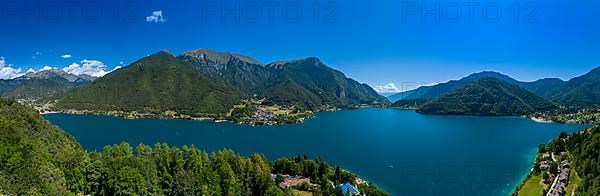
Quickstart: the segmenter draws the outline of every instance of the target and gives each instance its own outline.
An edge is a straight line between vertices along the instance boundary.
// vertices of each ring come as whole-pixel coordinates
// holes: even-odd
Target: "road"
[[[546,195],[547,196],[549,196],[551,192],[554,188],[558,180],[558,174],[557,174],[554,179],[552,184],[549,190]],[[555,154],[551,152],[550,155],[551,153],[551,157],[553,161],[558,163],[558,162],[555,157],[554,155]]]

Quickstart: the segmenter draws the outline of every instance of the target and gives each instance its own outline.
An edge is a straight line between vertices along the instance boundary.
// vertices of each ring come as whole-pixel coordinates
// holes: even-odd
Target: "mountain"
[[[396,108],[408,109],[412,109],[419,108],[424,104],[428,101],[427,100],[421,99],[402,99],[395,102],[390,106]]]
[[[396,102],[400,100],[407,99],[408,96],[414,93],[416,89],[415,90],[411,90],[395,93],[385,96],[388,100],[392,102]],[[416,99],[412,99],[410,100],[414,100]],[[420,88],[422,88],[421,86]]]
[[[508,83],[518,85],[532,92],[537,95],[544,97],[548,97],[550,92],[562,86],[565,82],[559,79],[553,78],[542,79],[532,82],[524,82],[518,81],[504,74],[492,71],[485,71],[476,73],[460,79],[438,84],[431,86],[423,86],[411,91],[407,91],[388,96],[388,99],[393,102],[402,99],[415,99],[432,100],[452,91],[462,87],[472,82],[489,77],[498,79]]]
[[[36,72],[31,72],[27,73],[23,76],[9,80],[0,80],[0,95],[3,97],[9,97],[19,99],[42,99],[46,98],[57,97],[72,89],[82,86],[91,82],[97,78],[91,77],[93,76],[83,75],[79,76],[67,73],[62,70],[56,69],[47,70]]]
[[[35,72],[28,72],[23,76],[16,79],[45,79],[62,78],[70,82],[91,82],[98,78],[85,74],[79,75],[70,74],[62,70],[58,69],[49,69],[51,70],[46,70]]]
[[[0,194],[17,195],[70,195],[81,190],[83,186],[84,177],[85,154],[73,137],[47,121],[36,111],[21,105],[15,101],[0,98],[0,130],[2,130],[2,137],[0,137]]]
[[[550,99],[558,103],[574,106],[587,107],[596,107],[600,106],[600,67],[598,67],[581,76],[572,79],[567,82],[559,88],[555,89],[549,93]]]
[[[524,115],[540,111],[547,111],[555,108],[555,105],[541,97],[536,95],[521,87],[495,78],[483,78],[446,94],[432,101],[426,103],[416,111],[420,113],[431,114],[464,115],[478,115],[497,116]]]
[[[288,61],[281,61],[268,64],[263,64],[247,56],[225,52],[219,52],[208,49],[199,49],[186,52],[176,58],[195,67],[203,73],[217,79],[224,81],[245,93],[266,98],[271,103],[283,105],[300,105],[314,109],[327,105],[343,107],[361,104],[390,104],[387,100],[365,84],[361,84],[347,77],[341,72],[330,68],[318,59],[313,57]]]
[[[178,60],[196,67],[199,71],[211,77],[222,80],[235,87],[249,94],[254,94],[258,93],[260,88],[264,87],[265,83],[272,77],[270,70],[257,61],[247,56],[225,52],[218,52],[208,49],[199,49],[186,52],[178,56]]]
[[[439,97],[447,93],[462,87],[469,83],[476,81],[480,79],[491,77],[492,78],[496,78],[507,82],[512,84],[519,83],[515,80],[506,75],[497,72],[489,71],[485,71],[483,72],[475,73],[463,78],[456,80],[452,80],[445,83],[442,83],[431,86],[423,86],[418,88],[414,90],[403,92],[393,96],[394,98],[407,99],[416,99],[431,100]],[[392,100],[394,102],[398,100]]]
[[[319,109],[325,106],[349,107],[361,104],[372,104],[385,105],[390,104],[385,98],[379,95],[367,85],[359,83],[345,76],[342,72],[332,69],[314,57],[302,59],[263,64],[247,56],[225,52],[218,52],[207,49],[198,49],[175,56],[167,52],[161,52],[145,58],[127,67],[109,74],[80,89],[74,91],[73,94],[59,102],[59,108],[68,109],[142,111],[156,113],[166,110],[173,110],[180,113],[197,115],[222,114],[227,111],[235,104],[248,95],[266,99],[267,103],[283,105],[298,105],[311,109]]]
[[[537,80],[533,82],[520,82],[517,84],[524,88],[537,95],[541,96],[545,98],[550,98],[552,94],[551,93],[556,90],[562,88],[566,83],[566,82],[560,79],[556,78],[547,78],[543,79]]]
[[[323,105],[331,105],[341,107],[345,107],[360,104],[364,104],[387,105],[389,102],[366,84],[362,84],[352,79],[346,77],[342,72],[332,69],[315,57],[307,58],[289,61],[277,62],[266,65],[271,71],[273,75],[266,83],[265,87],[261,90],[260,94],[276,103],[293,104],[301,104],[310,107],[317,107]]]
[[[116,110],[158,113],[169,110],[184,114],[195,116],[220,115],[228,112],[231,107],[245,97],[243,93],[221,81],[215,79],[200,72],[194,67],[180,61],[173,55],[165,51],[162,51],[141,59],[131,65],[117,70],[103,77],[84,87],[77,89],[68,96],[59,101],[57,107],[63,109],[95,110],[106,111]]]

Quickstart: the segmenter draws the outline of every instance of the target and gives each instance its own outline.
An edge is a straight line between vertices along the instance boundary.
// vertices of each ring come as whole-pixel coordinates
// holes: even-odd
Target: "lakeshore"
[[[536,122],[541,123],[553,123],[555,122],[550,119],[539,117],[531,117],[530,119]]]

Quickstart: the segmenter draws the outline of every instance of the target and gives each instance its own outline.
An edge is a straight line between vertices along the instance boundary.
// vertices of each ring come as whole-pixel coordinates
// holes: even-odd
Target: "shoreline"
[[[540,123],[555,123],[555,122],[549,119],[538,117],[531,117],[530,119],[535,122]]]
[[[306,120],[314,118],[317,115],[314,115],[301,121],[294,123],[277,122],[277,123],[250,124],[245,122],[240,122],[227,118],[216,117],[212,116],[198,117],[194,117],[187,115],[168,116],[160,115],[149,113],[129,112],[117,111],[107,111],[97,112],[86,110],[70,110],[68,111],[46,111],[42,112],[38,111],[40,115],[56,114],[79,115],[83,115],[102,116],[119,118],[126,119],[148,119],[171,120],[179,120],[202,121],[210,121],[216,123],[232,123],[241,125],[256,126],[270,126],[292,124],[297,124],[304,123]]]
[[[531,166],[529,170],[522,176],[520,178],[515,184],[515,185],[512,189],[511,195],[514,195],[518,193],[523,187],[526,183],[531,177],[535,166],[536,164],[536,159],[539,153],[539,149],[535,149],[533,155],[532,161],[530,161],[532,165]]]

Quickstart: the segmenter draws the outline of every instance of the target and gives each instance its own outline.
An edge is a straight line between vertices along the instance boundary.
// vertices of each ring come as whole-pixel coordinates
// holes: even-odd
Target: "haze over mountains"
[[[390,103],[368,86],[347,78],[344,74],[325,65],[319,59],[312,57],[301,59],[263,64],[249,57],[225,52],[218,52],[207,49],[199,49],[183,53],[178,56],[162,51],[139,60],[131,65],[113,72],[81,88],[74,90],[71,94],[60,101],[58,105],[62,108],[77,109],[110,110],[141,111],[153,112],[169,110],[192,115],[203,115],[212,114],[221,115],[226,112],[235,104],[243,99],[251,97],[266,98],[267,103],[283,105],[296,105],[313,110],[329,106],[340,107],[350,107],[363,104],[374,105],[386,105]]]

